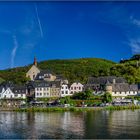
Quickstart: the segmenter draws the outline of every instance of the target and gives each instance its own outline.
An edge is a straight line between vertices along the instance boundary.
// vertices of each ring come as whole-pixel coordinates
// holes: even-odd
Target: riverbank
[[[133,110],[136,109],[140,109],[140,106],[132,105],[128,105],[130,106],[114,106],[98,107],[52,107],[42,108],[38,107],[26,108],[16,108],[11,111],[24,112],[48,112],[63,111],[61,112],[66,111],[68,111],[79,112],[77,111],[81,112],[86,111],[90,111],[105,110],[124,110],[129,109]]]

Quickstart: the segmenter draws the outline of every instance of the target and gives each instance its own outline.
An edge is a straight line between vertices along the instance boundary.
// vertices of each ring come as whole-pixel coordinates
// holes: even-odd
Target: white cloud
[[[140,38],[138,39],[131,39],[128,45],[131,47],[132,51],[133,55],[134,54],[140,53]]]
[[[18,44],[17,39],[15,35],[11,36],[13,37],[13,41],[14,45],[11,53],[11,68],[15,67],[14,66],[16,53],[18,48]]]
[[[130,16],[130,21],[131,19],[132,24],[136,25],[140,27],[140,20],[137,19],[132,16]]]

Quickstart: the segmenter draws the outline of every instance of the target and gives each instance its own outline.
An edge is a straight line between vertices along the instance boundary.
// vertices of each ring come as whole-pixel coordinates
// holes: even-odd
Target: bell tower
[[[37,60],[35,56],[34,59],[34,63],[33,63],[36,67],[37,65]]]

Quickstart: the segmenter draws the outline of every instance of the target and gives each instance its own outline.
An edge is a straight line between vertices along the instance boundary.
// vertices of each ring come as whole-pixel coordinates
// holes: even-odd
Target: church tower
[[[36,57],[34,57],[34,61],[33,65],[26,74],[26,77],[28,77],[33,81],[34,81],[38,73],[40,73],[40,71],[38,67],[37,66],[37,61]]]
[[[33,63],[36,67],[37,65],[37,60],[35,56],[34,59],[34,63]]]

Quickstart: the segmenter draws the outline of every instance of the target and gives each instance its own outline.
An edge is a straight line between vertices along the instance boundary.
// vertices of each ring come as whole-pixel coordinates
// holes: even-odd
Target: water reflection
[[[59,113],[61,112],[39,113],[27,113],[5,112],[0,112],[0,138],[4,138],[4,139],[8,138],[12,139],[16,138],[20,139],[24,138],[33,139],[38,139],[57,138],[61,139],[68,138],[119,138],[140,138],[140,133],[139,135],[140,127],[140,110],[130,111],[132,110],[126,110],[124,111],[106,111],[84,112],[65,112]]]

